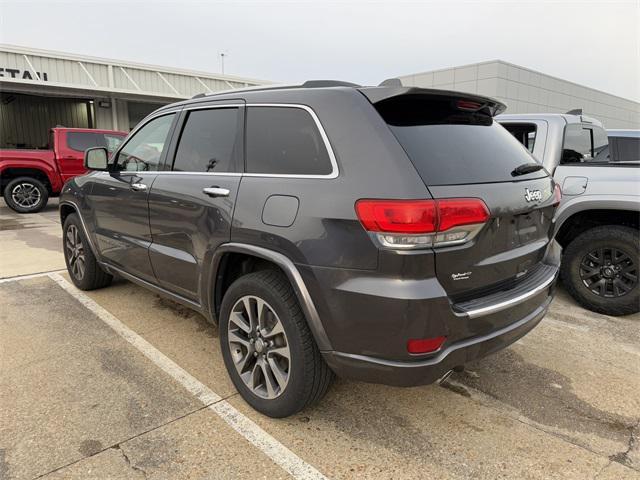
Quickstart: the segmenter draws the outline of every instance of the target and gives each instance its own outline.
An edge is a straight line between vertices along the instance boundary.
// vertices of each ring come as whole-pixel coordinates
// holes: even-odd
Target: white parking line
[[[60,270],[55,270],[24,275],[0,278],[0,284],[5,283],[23,280],[48,276],[51,274],[55,274],[67,271],[62,269]]]
[[[303,460],[226,401],[213,391],[196,379],[139,335],[125,325],[113,315],[79,290],[57,273],[53,273],[48,276],[84,306],[97,316],[118,334],[142,353],[161,369],[172,377],[247,440],[259,449],[278,465],[295,478],[300,480],[327,479],[324,475]]]

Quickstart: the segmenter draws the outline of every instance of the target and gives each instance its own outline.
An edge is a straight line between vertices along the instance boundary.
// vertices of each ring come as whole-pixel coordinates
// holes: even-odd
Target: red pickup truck
[[[83,163],[84,152],[88,147],[104,146],[112,153],[128,134],[122,132],[106,130],[69,128],[51,128],[49,150],[43,150],[0,150],[0,191],[9,207],[19,213],[31,213],[38,212],[46,206],[49,197],[57,196],[67,180],[87,172]]]

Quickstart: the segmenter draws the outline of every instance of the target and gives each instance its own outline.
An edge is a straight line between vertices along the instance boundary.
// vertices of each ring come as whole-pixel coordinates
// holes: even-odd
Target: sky
[[[212,72],[221,71],[220,53],[225,53],[225,74],[288,83],[314,79],[337,79],[372,85],[391,77],[489,60],[500,59],[640,102],[640,0],[614,1],[517,1],[319,1],[155,1],[84,1],[60,2],[0,0],[0,43],[4,43],[150,64]]]

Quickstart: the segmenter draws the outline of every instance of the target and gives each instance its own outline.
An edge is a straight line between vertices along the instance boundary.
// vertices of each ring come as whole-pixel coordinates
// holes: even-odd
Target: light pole
[[[221,63],[221,71],[223,75],[225,73],[224,66],[224,59],[226,55],[227,57],[226,53],[220,53]]]

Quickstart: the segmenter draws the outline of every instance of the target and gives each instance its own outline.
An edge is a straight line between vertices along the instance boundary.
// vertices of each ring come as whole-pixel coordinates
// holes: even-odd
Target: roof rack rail
[[[300,85],[304,88],[312,88],[335,87],[343,86],[346,87],[361,87],[361,85],[350,82],[335,80],[309,80]]]

